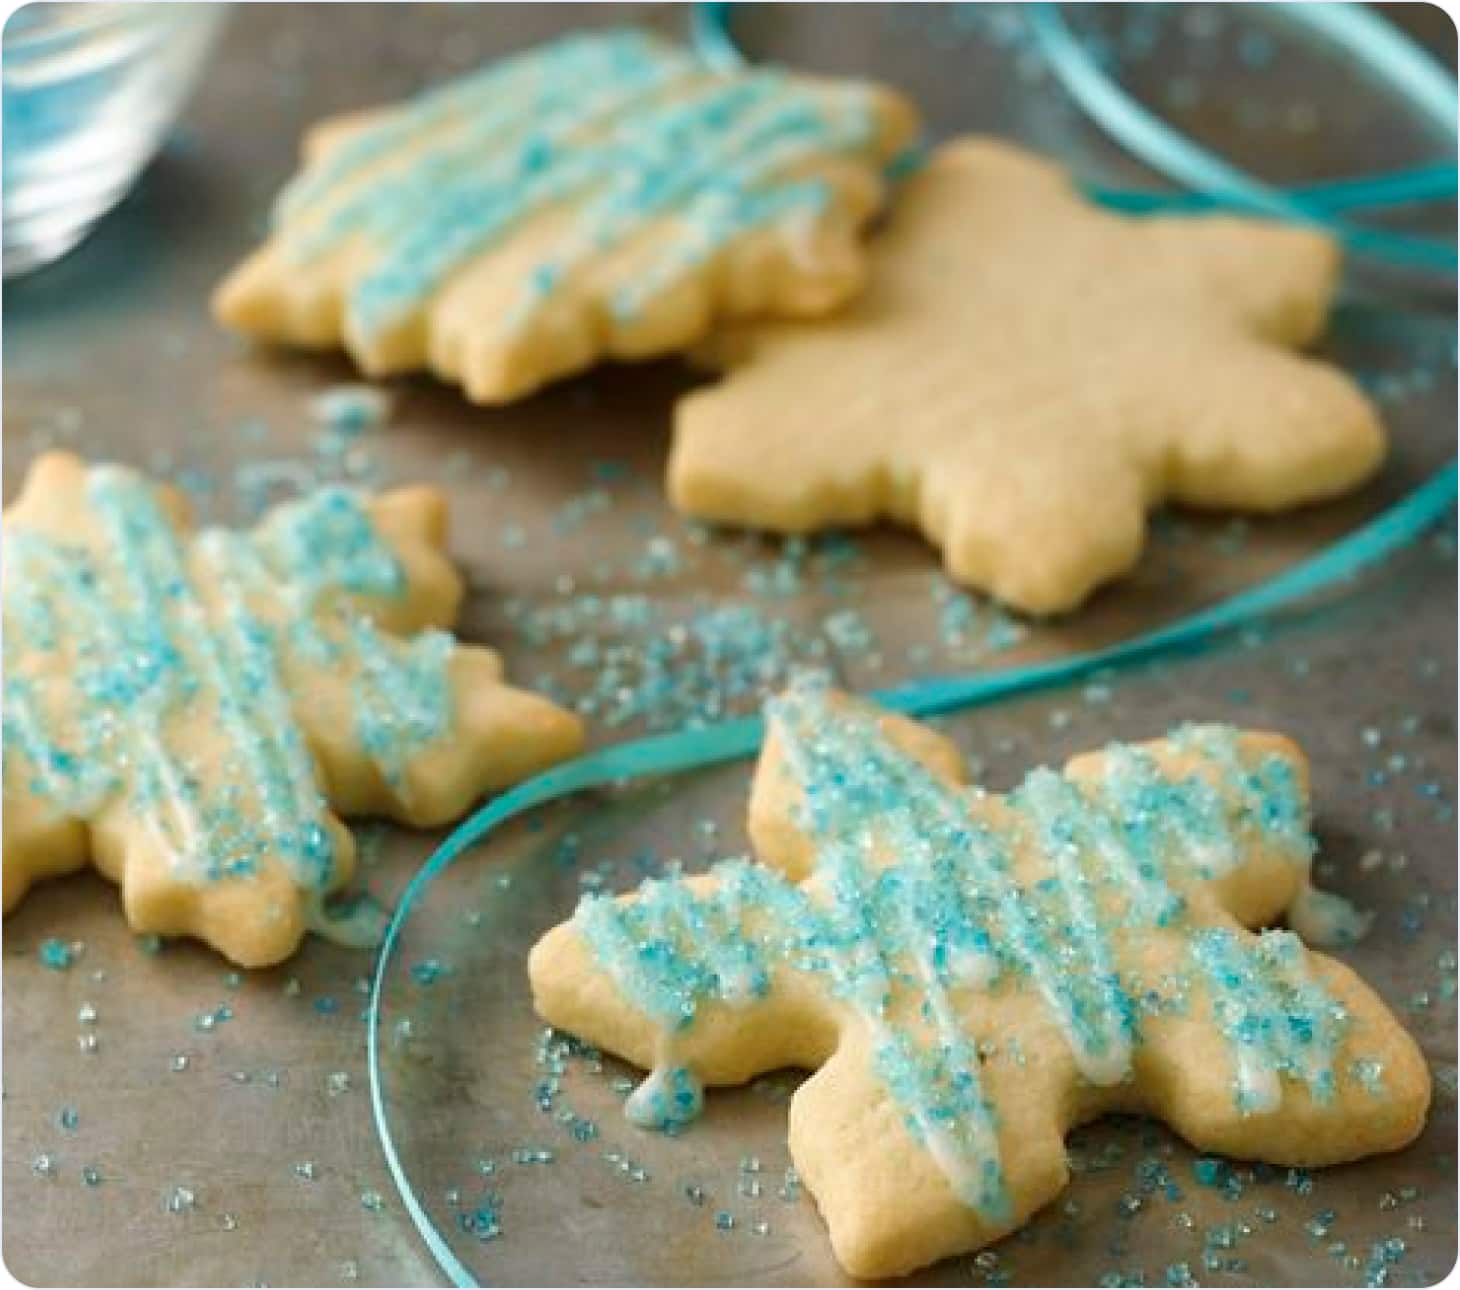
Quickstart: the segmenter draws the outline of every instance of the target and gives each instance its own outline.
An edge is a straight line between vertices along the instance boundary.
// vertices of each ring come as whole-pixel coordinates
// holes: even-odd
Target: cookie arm
[[[1376,410],[1351,378],[1334,366],[1281,350],[1261,340],[1228,337],[1221,340],[1222,364],[1217,367],[1202,346],[1168,346],[1160,378],[1150,380],[1137,415],[1163,442],[1165,465],[1164,495],[1189,506],[1262,512],[1274,511],[1343,494],[1374,473],[1384,458],[1387,440]]]
[[[1150,256],[1163,262],[1170,280],[1190,283],[1192,312],[1223,314],[1252,335],[1282,346],[1307,346],[1324,332],[1341,269],[1341,253],[1335,240],[1316,230],[1243,217],[1212,215],[1195,217],[1167,216],[1143,217],[1139,226]]]
[[[447,499],[440,489],[414,485],[367,498],[325,491],[273,508],[254,530],[253,543],[276,578],[308,586],[312,610],[338,600],[369,616],[382,630],[406,636],[430,627],[448,628],[454,623],[464,593],[463,582],[446,552],[449,518]],[[361,575],[357,566],[368,569],[368,578]]]
[[[1142,1092],[1140,1109],[1159,1117],[1200,1150],[1283,1165],[1323,1167],[1405,1147],[1422,1129],[1432,1090],[1428,1067],[1416,1044],[1373,991],[1346,966],[1326,956],[1304,951],[1305,969],[1346,1015],[1343,1035],[1330,1057],[1334,1087],[1324,1092],[1288,1071],[1280,1076],[1280,1100],[1270,1109],[1246,1107],[1242,1103],[1239,1047],[1224,1036],[1214,1018],[1210,993],[1193,987],[1185,1014],[1154,1016],[1145,1023],[1136,1062],[1136,1081]],[[1257,938],[1241,933],[1250,946]]]
[[[57,811],[40,797],[18,786],[14,791],[7,782],[3,807],[3,842],[0,846],[0,874],[3,878],[3,912],[8,913],[16,907],[35,882],[75,871],[86,864],[89,852],[85,825],[80,821]],[[19,755],[12,752],[7,760],[13,765],[21,765]],[[13,778],[7,765],[7,780]],[[13,774],[17,776],[24,772],[18,769]]]
[[[773,719],[753,778],[748,813],[748,830],[757,859],[796,882],[811,876],[815,861],[815,846],[800,823],[805,794],[788,759],[784,732],[779,721]],[[880,728],[893,745],[930,769],[939,779],[955,784],[965,781],[963,757],[953,741],[927,725],[877,709],[876,716]],[[847,695],[833,697],[836,704],[858,703]]]
[[[999,1109],[999,1138],[1005,1205],[999,1212],[982,1212],[957,1194],[954,1184],[924,1143],[918,1141],[877,1073],[864,1030],[850,1026],[834,1056],[795,1092],[789,1112],[789,1143],[793,1160],[824,1218],[838,1262],[854,1277],[878,1281],[904,1275],[938,1260],[988,1245],[1014,1230],[1063,1190],[1070,1176],[1064,1144],[1069,1062],[1049,1047],[1049,1036],[1023,1040],[1028,1053],[1045,1052],[1043,1057],[1018,1067],[998,1057],[979,1069],[985,1092]],[[989,1034],[999,1034],[999,1024],[990,1018]],[[1008,1018],[1014,1028],[1023,1024],[1016,1016]]]
[[[676,1029],[651,1016],[633,1000],[618,976],[596,953],[577,917],[552,929],[535,944],[527,961],[534,1008],[543,1020],[647,1069],[676,1066],[688,1068],[707,1085],[739,1085],[767,1072],[786,1067],[812,1068],[826,1060],[836,1046],[837,1027],[821,996],[804,978],[780,965],[774,970],[771,987],[764,996],[734,1003],[700,1000],[693,1023]],[[684,880],[701,897],[713,890],[713,878],[701,877]]]
[[[505,684],[499,657],[486,648],[453,644],[438,676],[372,686],[362,682],[357,659],[348,667],[321,667],[298,658],[290,659],[289,687],[325,784],[327,796],[344,815],[382,814],[417,827],[437,826],[463,813],[479,796],[515,783],[578,752],[584,735],[579,718],[540,696]],[[422,740],[410,725],[421,717],[422,705],[436,710],[428,719],[441,724],[434,736]],[[405,646],[382,638],[378,647],[400,658]],[[411,693],[420,684],[427,693]]]

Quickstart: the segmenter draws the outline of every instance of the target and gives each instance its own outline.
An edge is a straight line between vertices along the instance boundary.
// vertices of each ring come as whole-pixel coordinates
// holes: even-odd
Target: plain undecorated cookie
[[[577,718],[535,695],[504,685],[500,660],[488,649],[458,644],[446,631],[457,614],[462,585],[445,554],[446,502],[436,490],[416,486],[369,498],[335,488],[274,508],[252,532],[195,529],[182,494],[120,466],[89,466],[71,455],[49,454],[35,461],[18,501],[5,511],[3,551],[4,742],[3,895],[8,913],[36,880],[82,868],[88,861],[120,886],[127,921],[138,932],[199,937],[242,966],[264,966],[289,957],[308,929],[364,945],[379,931],[378,918],[333,913],[324,905],[354,874],[355,844],[337,815],[384,815],[419,827],[442,824],[463,813],[483,792],[508,785],[578,750],[582,736]]]
[[[883,203],[883,168],[912,141],[917,118],[904,99],[875,85],[810,78],[771,69],[712,70],[687,51],[635,31],[571,35],[445,84],[404,105],[327,122],[308,137],[303,168],[279,196],[268,242],[229,276],[214,296],[215,313],[227,326],[264,340],[317,349],[343,348],[371,376],[428,368],[481,404],[505,403],[604,358],[640,359],[672,352],[700,339],[716,321],[765,316],[813,317],[839,306],[860,288],[865,273],[858,231]]]
[[[1336,245],[1316,231],[1233,217],[1128,217],[1100,210],[1081,196],[1061,169],[1016,147],[984,138],[949,142],[905,185],[886,229],[872,242],[873,270],[868,288],[846,311],[815,326],[769,322],[726,331],[708,348],[732,368],[721,382],[686,396],[678,406],[667,488],[675,508],[697,518],[795,533],[888,520],[915,528],[941,549],[950,576],[1030,613],[1065,611],[1138,561],[1148,511],[1163,502],[1266,513],[1337,495],[1365,480],[1382,459],[1385,440],[1374,410],[1350,379],[1325,363],[1289,353],[1322,333],[1340,264]]]
[[[653,1071],[627,1103],[632,1120],[652,1127],[682,1124],[699,1112],[702,1085],[738,1084],[785,1065],[815,1070],[790,1100],[790,1155],[825,1218],[837,1259],[855,1277],[891,1277],[998,1240],[1056,1197],[1070,1178],[1064,1139],[1072,1127],[1112,1110],[1154,1115],[1202,1150],[1285,1165],[1327,1165],[1405,1146],[1420,1130],[1429,1100],[1429,1071],[1419,1050],[1378,997],[1342,962],[1308,950],[1291,931],[1251,932],[1283,916],[1310,936],[1353,932],[1352,910],[1308,885],[1311,854],[1305,760],[1292,742],[1274,735],[1197,725],[1150,744],[1118,745],[1074,759],[1062,772],[1036,770],[1008,797],[964,787],[958,750],[933,730],[810,685],[776,700],[750,800],[749,828],[760,862],[727,861],[701,876],[650,881],[628,898],[590,897],[534,947],[528,963],[535,1006],[545,1021]]]

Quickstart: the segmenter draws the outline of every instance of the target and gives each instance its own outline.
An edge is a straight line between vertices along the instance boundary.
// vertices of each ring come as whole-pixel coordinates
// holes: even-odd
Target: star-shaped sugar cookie
[[[714,342],[733,369],[720,383],[685,397],[678,409],[667,485],[675,507],[697,518],[793,532],[887,520],[916,528],[941,549],[950,576],[1031,613],[1065,611],[1139,559],[1147,511],[1161,503],[1268,512],[1342,493],[1374,471],[1385,443],[1375,412],[1352,381],[1330,366],[1289,352],[1322,332],[1338,268],[1337,248],[1318,232],[1228,216],[1127,218],[1091,206],[1055,166],[999,141],[965,138],[944,145],[904,188],[886,231],[874,239],[870,286],[847,310],[815,326],[773,322],[740,328]]]
[[[825,1218],[838,1260],[855,1277],[888,1278],[998,1239],[1057,1196],[1067,1182],[1066,1132],[1108,1111],[1140,1112],[1162,1119],[1199,1149],[1294,1166],[1335,1163],[1406,1145],[1423,1125],[1430,1084],[1424,1057],[1382,1002],[1344,964],[1308,950],[1292,931],[1255,932],[1286,912],[1293,927],[1334,930],[1337,898],[1312,891],[1305,761],[1287,739],[1215,726],[1186,727],[1153,744],[1111,746],[1055,770],[1035,770],[1007,797],[964,786],[958,751],[937,732],[809,684],[776,699],[750,800],[750,833],[761,863],[726,861],[703,876],[647,881],[633,897],[591,897],[536,945],[528,962],[536,1007],[544,1020],[653,1071],[627,1103],[636,1123],[669,1126],[698,1113],[702,1084],[737,1084],[786,1065],[815,1070],[789,1104],[790,1154]]]
[[[698,340],[720,319],[821,315],[850,298],[865,276],[858,231],[883,203],[885,169],[916,133],[916,115],[900,97],[876,85],[792,75],[775,69],[713,70],[688,51],[634,30],[578,34],[514,56],[394,107],[325,124],[306,141],[304,166],[277,201],[269,240],[222,284],[213,303],[224,324],[262,339],[312,348],[343,348],[372,376],[428,368],[479,403],[505,403],[605,358],[632,360],[670,353]]]
[[[5,512],[3,536],[3,897],[8,913],[36,880],[94,865],[119,885],[128,922],[137,932],[197,936],[242,966],[264,966],[288,957],[308,930],[366,943],[379,927],[326,907],[354,873],[354,842],[334,812],[434,826],[457,816],[485,791],[511,783],[576,751],[582,739],[578,720],[540,697],[508,687],[492,651],[459,644],[445,631],[456,615],[463,588],[444,551],[445,500],[428,488],[408,488],[370,499],[336,488],[278,506],[252,532],[194,528],[181,495],[128,469],[51,453],[34,463],[20,498]]]

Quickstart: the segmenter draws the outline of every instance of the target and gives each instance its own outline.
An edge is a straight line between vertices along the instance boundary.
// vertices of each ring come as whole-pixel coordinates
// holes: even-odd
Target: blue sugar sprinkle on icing
[[[425,631],[406,644],[379,632],[369,619],[355,618],[350,627],[358,669],[354,686],[357,737],[362,748],[378,766],[386,780],[398,792],[405,790],[405,771],[412,754],[446,734],[452,709],[449,666],[455,642],[448,632],[437,630]]]
[[[1333,1062],[1348,1021],[1346,1009],[1307,973],[1301,943],[1291,932],[1269,931],[1254,940],[1224,928],[1206,928],[1195,934],[1191,954],[1206,976],[1216,1022],[1236,1052],[1236,1101],[1241,1109],[1261,1114],[1279,1109],[1282,1095],[1280,1075],[1305,1082],[1315,1102],[1331,1101],[1336,1091]]]
[[[407,590],[404,570],[356,494],[332,487],[279,508],[251,535],[210,528],[185,543],[166,516],[151,485],[129,470],[101,465],[88,472],[85,501],[102,541],[87,547],[23,528],[7,534],[4,552],[4,745],[7,788],[17,782],[60,814],[86,820],[120,798],[142,819],[179,880],[201,882],[247,877],[269,856],[282,861],[300,887],[319,894],[335,883],[336,856],[313,758],[293,707],[293,691],[315,666],[352,677],[358,744],[395,786],[414,755],[450,730],[449,636],[435,631],[405,643],[379,633],[368,616],[369,600],[393,601]],[[199,733],[207,729],[222,755],[207,764],[198,754]],[[63,667],[72,684],[58,688],[38,671]],[[332,929],[321,902],[309,903],[317,931]]]
[[[347,326],[354,334],[372,336],[397,323],[471,259],[514,235],[526,221],[550,210],[566,217],[558,240],[526,274],[518,300],[503,320],[508,329],[522,327],[581,265],[629,244],[655,219],[672,219],[651,257],[612,306],[624,319],[746,232],[768,224],[816,220],[832,197],[826,182],[801,174],[808,161],[842,154],[876,156],[879,126],[867,90],[853,85],[807,84],[772,70],[716,72],[688,52],[631,30],[572,36],[519,54],[430,91],[345,139],[286,187],[275,208],[275,225],[288,254],[305,263],[359,237],[373,250],[372,266],[346,293]]]
[[[665,1130],[688,1124],[698,1117],[703,1108],[704,1089],[701,1083],[691,1070],[682,1066],[659,1068],[640,1084],[625,1103],[625,1113],[630,1122],[645,1128]]]
[[[1175,750],[1193,755],[1200,769],[1176,776],[1139,748],[1108,748],[1100,775],[1080,780],[1038,769],[1002,803],[943,781],[891,742],[872,713],[830,700],[819,682],[800,683],[767,707],[797,793],[796,820],[817,855],[814,876],[800,885],[764,865],[732,860],[715,866],[713,887],[668,878],[646,882],[632,902],[589,895],[574,918],[590,950],[632,1002],[662,1029],[661,1063],[631,1100],[631,1118],[661,1127],[674,1081],[692,1077],[674,1058],[676,1040],[709,1005],[748,1007],[773,993],[779,972],[812,974],[868,1026],[876,1074],[901,1108],[909,1133],[929,1151],[967,1204],[994,1221],[1010,1212],[994,1106],[983,1086],[975,996],[1027,989],[1041,997],[1085,1080],[1105,1087],[1129,1080],[1145,1011],[1185,1011],[1201,998],[1233,1054],[1235,1104],[1246,1114],[1276,1109],[1284,1077],[1303,1082],[1318,1101],[1334,1094],[1333,1062],[1347,1022],[1342,1008],[1309,973],[1297,938],[1288,933],[1247,934],[1190,924],[1184,890],[1234,871],[1254,846],[1284,857],[1306,876],[1312,850],[1301,784],[1281,756],[1245,753],[1228,727],[1185,727],[1171,736]],[[1124,936],[1162,927],[1181,933],[1191,960],[1159,989],[1124,976],[1116,953]]]

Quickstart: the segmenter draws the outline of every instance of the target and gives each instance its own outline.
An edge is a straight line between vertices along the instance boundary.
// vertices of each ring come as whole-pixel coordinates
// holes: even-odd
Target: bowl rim
[[[144,0],[30,0],[10,13],[3,25],[3,53],[6,59],[16,54],[31,55],[98,32],[186,19],[221,16],[227,5],[220,0],[174,0],[168,3],[148,3]],[[55,19],[14,29],[15,18],[38,11],[58,11]]]

